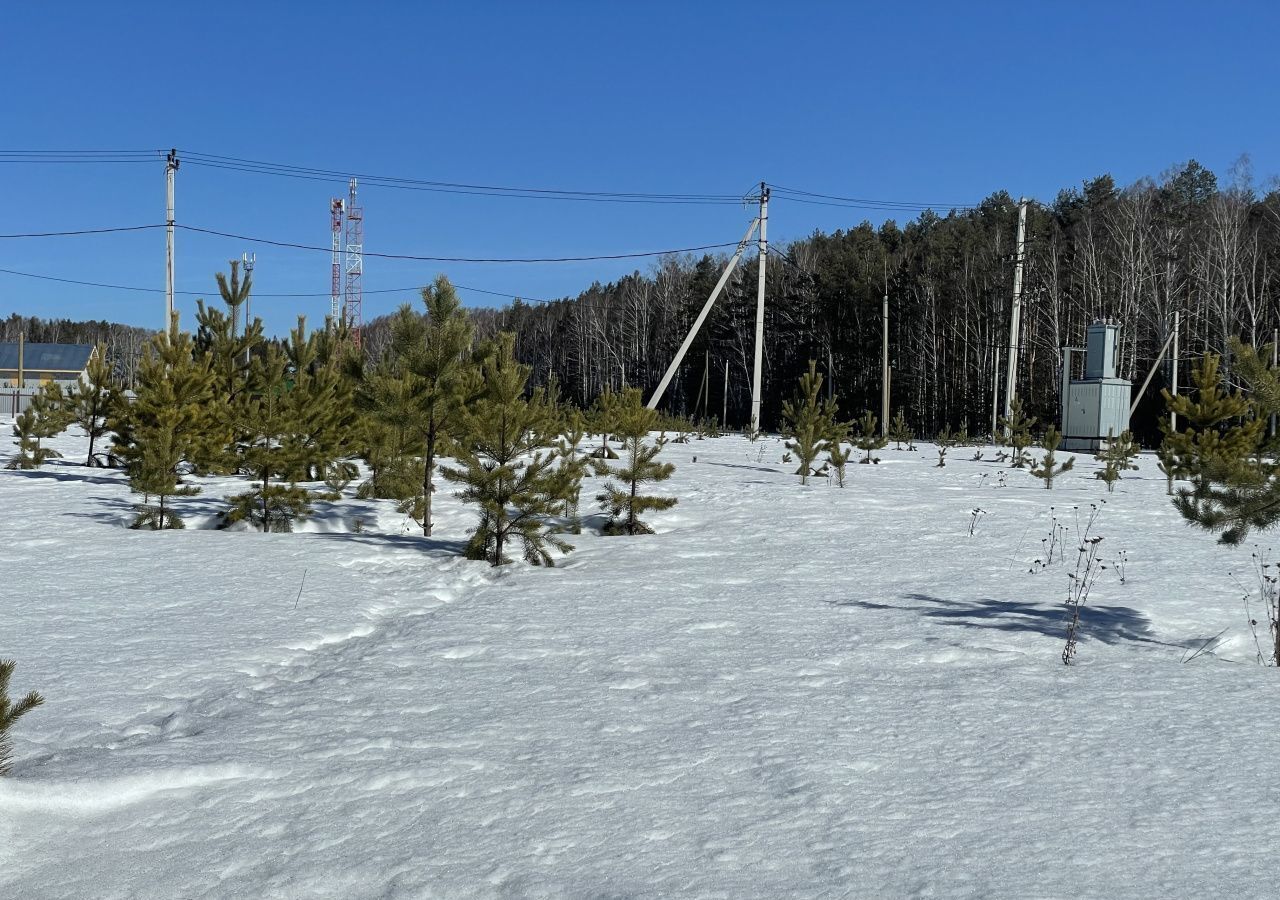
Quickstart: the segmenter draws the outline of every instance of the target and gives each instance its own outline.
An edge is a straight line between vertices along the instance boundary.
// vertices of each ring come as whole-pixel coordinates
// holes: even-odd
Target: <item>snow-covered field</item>
[[[1280,672],[1260,667],[1232,571],[1247,579],[1250,548],[1227,550],[1179,522],[1150,456],[1108,496],[1087,456],[1049,492],[1028,475],[955,449],[942,470],[932,449],[881,452],[880,466],[852,465],[847,489],[822,481],[800,488],[774,437],[753,445],[738,436],[666,447],[679,506],[653,518],[660,534],[637,538],[581,536],[559,569],[491,568],[456,555],[474,515],[442,491],[437,539],[425,540],[388,503],[347,500],[329,504],[297,535],[202,531],[232,482],[205,480],[205,494],[184,501],[188,530],[150,534],[126,530],[132,499],[119,474],[79,466],[83,440],[59,441],[69,458],[35,472],[0,472],[0,656],[18,660],[12,693],[40,689],[48,701],[16,725],[14,776],[0,781],[0,898],[410,897],[1276,897],[1280,872]],[[1091,597],[1076,667],[1061,665],[1067,564],[1031,573],[1054,508],[1065,522],[1100,498],[1104,558],[1127,551],[1126,583],[1104,571]]]

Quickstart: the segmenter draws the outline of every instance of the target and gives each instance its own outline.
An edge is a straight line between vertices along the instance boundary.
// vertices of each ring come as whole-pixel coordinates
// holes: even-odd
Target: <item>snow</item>
[[[341,499],[292,536],[206,530],[236,479],[203,479],[204,494],[182,500],[188,530],[145,534],[125,529],[133,500],[119,474],[79,466],[83,439],[59,439],[67,458],[36,472],[0,472],[0,656],[18,660],[12,694],[38,688],[48,701],[14,726],[14,775],[0,781],[0,897],[1020,897],[1273,896],[1280,784],[1275,670],[1259,667],[1234,574],[1247,580],[1250,548],[1227,549],[1179,522],[1150,456],[1108,496],[1087,455],[1048,492],[1033,478],[957,447],[940,470],[933,449],[881,451],[881,465],[851,465],[845,490],[821,479],[801,488],[776,439],[725,438],[666,446],[679,506],[651,518],[659,534],[642,537],[573,536],[577,550],[553,570],[516,564],[497,571],[457,556],[474,515],[443,489],[435,538],[426,540],[388,502]],[[1102,501],[1103,559],[1128,551],[1127,582],[1106,570],[1090,596],[1076,667],[1061,665],[1068,563],[1032,573],[1053,508],[1074,529],[1072,508]]]

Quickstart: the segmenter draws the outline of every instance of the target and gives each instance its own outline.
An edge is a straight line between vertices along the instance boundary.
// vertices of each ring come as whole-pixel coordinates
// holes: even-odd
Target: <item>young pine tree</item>
[[[949,424],[935,437],[935,442],[937,446],[938,457],[938,461],[935,467],[945,467],[946,463],[946,457],[949,450],[956,442],[956,438],[953,434]]]
[[[879,459],[873,456],[874,451],[886,447],[888,442],[887,438],[879,435],[877,417],[869,411],[864,411],[863,415],[856,421],[856,428],[853,435],[853,442],[856,447],[864,452],[863,458],[859,460],[860,464],[878,463]]]
[[[596,460],[594,467],[597,475],[614,477],[617,483],[607,483],[597,499],[611,517],[604,529],[605,534],[620,535],[652,534],[652,528],[641,520],[641,516],[652,510],[667,510],[677,503],[676,498],[641,495],[640,490],[646,484],[667,480],[675,469],[671,463],[658,463],[656,458],[661,449],[661,443],[646,444],[646,439],[657,423],[657,412],[645,407],[639,389],[629,388],[621,394],[615,413],[614,434],[623,441],[623,451],[620,463],[612,465],[603,460]]]
[[[111,363],[107,359],[105,344],[98,344],[90,358],[83,377],[72,389],[67,398],[68,407],[74,424],[78,425],[89,438],[86,466],[106,463],[95,458],[95,446],[109,431],[109,421],[112,408],[119,390]]]
[[[910,447],[915,434],[907,425],[903,411],[900,409],[889,424],[888,438],[896,443],[895,450],[901,450],[904,442]]]
[[[1024,413],[1021,397],[1015,396],[1010,406],[1010,416],[999,418],[999,427],[1006,435],[1007,444],[1013,449],[1011,468],[1024,468],[1032,462],[1027,451],[1033,441],[1031,430],[1037,421],[1035,417],[1027,417]]]
[[[71,422],[68,399],[59,385],[53,382],[45,382],[31,400],[28,408],[16,417],[13,432],[19,452],[7,463],[7,468],[28,470],[38,468],[50,459],[62,457],[60,453],[46,446],[42,442],[53,438],[62,433]]]
[[[1239,371],[1252,391],[1252,398],[1224,390],[1216,356],[1206,355],[1194,370],[1195,398],[1182,394],[1170,401],[1170,408],[1189,420],[1185,431],[1167,436],[1174,465],[1191,480],[1191,487],[1178,489],[1173,503],[1185,520],[1219,535],[1223,544],[1239,544],[1251,530],[1272,527],[1280,517],[1280,466],[1261,455],[1265,416],[1275,410],[1280,398],[1280,382],[1275,371],[1262,361],[1254,350],[1234,343]]]
[[[0,659],[0,778],[11,772],[12,752],[12,745],[8,734],[10,729],[20,718],[33,709],[43,704],[44,698],[33,690],[15,704],[10,700],[8,692],[11,676],[17,664],[12,660]]]
[[[248,388],[238,399],[234,409],[236,430],[243,438],[238,448],[239,468],[253,478],[253,487],[248,491],[225,498],[231,505],[225,515],[224,525],[245,521],[265,532],[290,532],[294,521],[310,515],[312,495],[294,483],[282,484],[275,481],[300,470],[305,461],[297,445],[287,438],[300,429],[297,419],[297,406],[288,399],[288,356],[277,344],[265,345],[263,352],[252,360]]]
[[[197,488],[182,486],[179,467],[189,459],[202,436],[213,399],[213,379],[207,358],[195,356],[191,336],[179,330],[176,313],[168,335],[157,335],[148,346],[139,365],[135,399],[112,425],[117,441],[116,452],[124,461],[132,491],[143,495],[143,502],[135,507],[137,515],[131,527],[154,530],[183,527],[169,500],[198,492]]]
[[[453,286],[444,275],[439,275],[432,285],[421,290],[426,316],[415,316],[405,306],[393,323],[392,348],[411,378],[413,412],[410,423],[416,435],[416,441],[423,449],[420,486],[405,506],[423,529],[424,536],[431,536],[433,527],[432,504],[435,471],[441,443],[455,438],[465,405],[478,388],[478,381],[471,355],[473,329]]]
[[[801,484],[806,484],[809,477],[814,473],[813,466],[819,455],[828,450],[835,428],[836,405],[831,401],[819,398],[824,377],[816,371],[816,361],[810,360],[808,370],[799,380],[799,390],[793,399],[784,401],[782,408],[785,432],[790,439],[785,445],[799,462],[798,474]]]
[[[531,369],[514,361],[514,336],[504,332],[482,362],[480,394],[465,408],[457,453],[458,467],[441,467],[445,479],[463,486],[459,498],[479,506],[479,522],[466,549],[467,558],[487,560],[494,567],[511,561],[507,554],[511,544],[519,543],[524,559],[535,565],[555,565],[547,547],[568,553],[573,547],[554,535],[554,518],[568,497],[566,481],[561,474],[553,448],[556,437],[540,391],[526,399],[525,390]]]
[[[609,437],[616,425],[618,402],[618,396],[608,384],[595,400],[587,417],[587,423],[591,431],[601,436],[601,446],[591,454],[594,457],[605,459],[617,459],[618,455],[609,445]],[[688,442],[686,438],[677,442]]]
[[[852,455],[852,446],[846,446],[847,436],[847,425],[837,428],[828,444],[827,457],[827,464],[835,473],[838,486],[844,489],[847,473],[847,465]]]
[[[1049,426],[1042,440],[1042,445],[1046,452],[1039,464],[1033,463],[1030,473],[1035,477],[1043,480],[1046,489],[1051,489],[1055,477],[1072,469],[1074,465],[1074,457],[1069,457],[1064,463],[1058,464],[1054,453],[1060,445],[1063,437],[1054,424]]]
[[[1115,482],[1120,479],[1123,471],[1135,470],[1139,467],[1132,461],[1139,455],[1139,450],[1130,431],[1126,430],[1118,437],[1109,431],[1105,447],[1095,456],[1096,460],[1104,463],[1104,468],[1095,473],[1095,477],[1105,482],[1109,493],[1114,491]]]

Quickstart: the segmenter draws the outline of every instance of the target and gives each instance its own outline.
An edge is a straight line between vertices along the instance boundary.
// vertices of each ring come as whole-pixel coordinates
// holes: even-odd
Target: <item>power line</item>
[[[736,247],[737,243],[719,243],[692,247],[614,254],[553,257],[490,258],[462,257],[446,257],[403,254],[381,253],[365,250],[362,256],[400,260],[454,263],[551,263],[616,260],[650,257]],[[177,223],[176,228],[186,231],[268,245],[330,254],[333,248],[249,236]]]
[[[0,268],[0,274],[5,274],[39,280],[105,289],[146,293],[164,293],[166,289],[131,285],[124,285],[39,274],[4,268]],[[526,295],[500,292],[450,282],[457,290],[531,302],[548,303],[560,301],[531,297]],[[277,299],[290,298],[327,298],[331,294],[318,292],[291,292],[285,293],[255,292],[251,295],[256,299],[267,298]],[[410,287],[366,290],[367,294],[419,293],[423,288],[423,284]],[[202,297],[215,295],[214,291],[177,290],[175,294]]]
[[[0,234],[0,239],[41,238],[89,235],[110,233],[133,232],[163,228],[165,224],[151,224],[149,225],[130,226],[48,232]]]
[[[777,193],[792,201],[812,203],[819,205],[848,206],[879,209],[899,209],[905,211],[912,211],[930,209],[974,209],[972,204],[944,204],[848,197],[814,192],[771,184],[768,186]]]

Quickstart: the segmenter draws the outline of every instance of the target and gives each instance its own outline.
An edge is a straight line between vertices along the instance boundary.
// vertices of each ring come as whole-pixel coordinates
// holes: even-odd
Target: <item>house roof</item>
[[[94,345],[86,344],[25,343],[23,347],[22,360],[23,369],[34,372],[39,371],[44,372],[61,371],[78,373],[84,370],[94,349]],[[18,370],[18,342],[0,342],[0,370]]]

